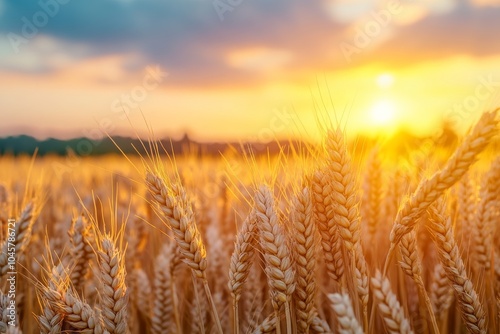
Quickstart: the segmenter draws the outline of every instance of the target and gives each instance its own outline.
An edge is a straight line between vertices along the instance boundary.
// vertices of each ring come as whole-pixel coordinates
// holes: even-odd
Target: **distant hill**
[[[0,138],[0,155],[10,154],[15,156],[20,155],[32,155],[38,148],[38,155],[42,156],[49,154],[62,156],[67,154],[71,151],[79,156],[98,155],[102,155],[112,153],[120,154],[120,149],[124,152],[129,155],[146,153],[139,139],[119,136],[110,138],[106,138],[96,141],[83,137],[65,140],[51,138],[44,140],[39,140],[30,136],[23,135],[19,136],[12,136],[4,138]],[[241,144],[236,142],[232,143],[202,143],[191,140],[186,134],[182,139],[178,140],[168,139],[159,140],[164,148],[160,148],[160,153],[178,154],[198,152],[207,155],[218,155],[232,147],[241,152]],[[280,152],[280,148],[285,148],[291,145],[298,147],[301,144],[297,141],[293,142],[284,141],[282,142],[272,142],[263,144],[259,143],[245,143],[244,146],[250,146],[256,154],[263,153],[275,154]],[[144,141],[144,145],[149,151],[148,142]]]
[[[128,155],[133,155],[138,153],[142,155],[146,153],[143,144],[150,150],[149,144],[146,139],[142,144],[140,139],[118,136],[110,138],[106,137],[96,141],[83,137],[66,140],[50,138],[43,141],[30,136],[22,135],[0,138],[0,155],[33,155],[38,148],[38,155],[43,156],[49,154],[63,156],[71,152],[79,156],[94,156],[112,153],[119,154],[121,150]],[[179,140],[167,138],[159,140],[160,153],[180,155],[187,153],[217,156],[231,148],[239,152],[243,150],[242,145],[246,151],[249,147],[255,155],[266,154],[275,155],[281,151],[288,152],[290,147],[298,148],[307,146],[303,141],[272,141],[267,143],[253,142],[247,142],[242,144],[238,142],[212,143],[196,142],[185,135]],[[359,134],[350,140],[349,144],[354,154],[359,154],[373,146],[381,144],[391,148],[392,152],[398,155],[404,155],[413,150],[418,149],[425,140],[432,139],[436,146],[452,148],[456,146],[460,139],[455,130],[444,124],[438,137],[419,137],[403,129],[381,142],[377,138]],[[498,151],[500,145],[497,140],[492,146]]]

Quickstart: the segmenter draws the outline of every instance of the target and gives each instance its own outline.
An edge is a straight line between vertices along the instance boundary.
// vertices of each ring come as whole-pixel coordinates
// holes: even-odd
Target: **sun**
[[[379,126],[384,126],[393,125],[395,122],[396,110],[395,106],[393,102],[389,100],[380,100],[375,103],[372,108],[370,114],[372,122]]]

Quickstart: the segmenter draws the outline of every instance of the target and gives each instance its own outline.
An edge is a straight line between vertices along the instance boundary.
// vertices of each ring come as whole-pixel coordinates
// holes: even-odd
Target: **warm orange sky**
[[[63,138],[99,134],[99,122],[112,134],[133,134],[131,128],[144,129],[143,114],[158,136],[167,135],[179,136],[186,131],[199,140],[269,139],[284,138],[297,133],[314,136],[318,114],[335,119],[335,112],[348,118],[348,127],[354,131],[392,131],[400,125],[417,132],[429,132],[448,114],[457,128],[464,129],[485,109],[500,105],[500,46],[497,39],[500,28],[500,1],[489,0],[473,1],[307,1],[292,0],[266,1],[231,1],[89,0],[85,2],[46,0],[28,5],[14,1],[0,0],[0,109],[2,113],[0,136],[24,133],[42,138],[52,136]],[[122,114],[128,110],[132,126]]]

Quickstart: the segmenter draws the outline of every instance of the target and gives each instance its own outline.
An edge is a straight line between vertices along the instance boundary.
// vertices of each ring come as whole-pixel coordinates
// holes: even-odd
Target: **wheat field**
[[[2,252],[0,256],[0,332],[5,333],[429,333],[500,333],[500,160],[498,152],[499,110],[484,113],[475,126],[453,147],[414,148],[403,156],[382,145],[352,146],[340,125],[326,130],[322,144],[289,148],[275,156],[228,152],[217,158],[196,154],[174,157],[161,154],[162,148],[150,142],[147,155],[87,157],[68,162],[67,157],[0,157],[0,211]]]

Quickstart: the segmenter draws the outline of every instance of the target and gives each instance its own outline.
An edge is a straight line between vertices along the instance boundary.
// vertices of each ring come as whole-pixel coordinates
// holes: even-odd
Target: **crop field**
[[[214,157],[198,152],[176,156],[163,154],[163,148],[154,141],[144,143],[147,155],[105,155],[96,157],[16,156],[0,156],[0,269],[0,333],[162,333],[500,333],[500,164],[498,139],[500,111],[486,111],[464,137],[449,145],[415,146],[401,154],[382,142],[361,144],[348,140],[341,125],[325,129],[321,144],[298,144],[283,146],[278,154],[255,154],[248,150],[229,150]]]

